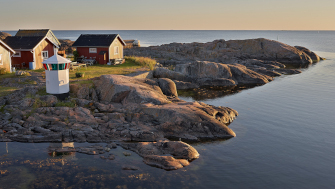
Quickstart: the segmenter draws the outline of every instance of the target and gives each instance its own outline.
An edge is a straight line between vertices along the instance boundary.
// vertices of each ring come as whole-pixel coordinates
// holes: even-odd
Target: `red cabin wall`
[[[89,59],[90,58],[92,58],[97,57],[95,58],[99,63],[100,64],[107,64],[108,60],[108,51],[109,51],[107,47],[105,48],[98,47],[97,49],[97,53],[89,53],[89,47],[77,47],[77,51],[79,55],[80,56],[78,57],[83,56]],[[99,55],[100,51],[107,51],[106,58],[104,58],[104,55]],[[95,47],[90,47],[93,48]]]
[[[29,62],[33,62],[33,53],[32,53],[29,51],[21,51],[21,57],[12,57],[12,67],[23,68],[29,68]],[[25,63],[25,65],[22,65],[22,63]]]
[[[48,40],[44,40],[35,50],[35,59],[36,69],[42,68],[42,62],[43,60],[41,54],[42,51],[48,51],[48,56],[50,57],[54,55],[54,45],[50,42]],[[21,51],[21,57],[12,57],[12,67],[23,68],[29,68],[29,62],[34,62],[33,53],[30,52],[32,51]],[[25,65],[22,65],[22,63],[25,63]]]
[[[43,68],[42,61],[43,63],[42,51],[48,51],[48,58],[54,55],[54,45],[48,40],[46,39],[40,43],[35,49],[35,59],[36,69],[37,69]]]
[[[48,45],[41,51],[48,51],[48,54],[49,58],[54,55],[54,45],[48,41]]]

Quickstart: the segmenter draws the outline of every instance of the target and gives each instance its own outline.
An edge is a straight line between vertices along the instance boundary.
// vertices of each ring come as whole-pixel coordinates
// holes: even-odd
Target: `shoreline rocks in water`
[[[260,38],[258,39],[236,40],[224,41],[226,40],[216,40],[212,42],[204,43],[174,43],[157,46],[134,48],[125,50],[125,54],[129,56],[147,56],[156,58],[164,67],[157,68],[153,73],[153,77],[158,78],[167,78],[171,79],[176,83],[177,89],[189,89],[201,87],[228,87],[240,85],[262,85],[272,81],[274,77],[280,76],[282,74],[296,74],[302,71],[295,69],[286,69],[286,66],[291,67],[306,67],[314,62],[318,62],[323,59],[313,52],[304,47],[296,46],[294,47],[277,41]],[[172,71],[171,66],[175,68]]]
[[[151,74],[143,74],[133,77],[117,75],[104,75],[94,79],[92,86],[82,85],[71,85],[71,97],[64,101],[59,101],[54,95],[39,95],[41,90],[46,90],[40,85],[26,87],[0,98],[0,142],[16,141],[21,142],[70,142],[109,143],[117,141],[123,148],[134,151],[141,156],[146,164],[169,170],[174,170],[189,165],[189,161],[199,158],[199,153],[191,146],[181,141],[173,142],[168,139],[177,139],[185,141],[199,141],[231,138],[237,136],[228,126],[238,115],[237,111],[227,107],[218,107],[199,102],[187,102],[179,99],[177,89],[186,89],[202,87],[230,87],[265,84],[282,74],[293,74],[301,72],[295,69],[285,69],[285,64],[305,65],[321,59],[314,53],[303,47],[293,47],[278,42],[265,39],[253,39],[251,40],[233,40],[229,41],[219,40],[208,43],[194,43],[186,44],[176,43],[154,47],[127,49],[126,53],[135,55],[157,57],[164,65],[173,64],[174,70],[159,67]],[[113,145],[105,147],[96,145],[82,148],[68,148],[66,152],[71,153],[75,150],[80,153],[93,154],[102,154],[117,146]],[[113,155],[100,156],[104,159],[115,159]],[[54,152],[64,152],[64,148]]]
[[[150,157],[139,152],[137,147],[127,145],[123,146],[132,150],[144,157],[147,164],[156,166],[166,169],[176,169],[188,165],[187,160],[196,159],[196,155],[191,157],[179,155],[174,155],[174,159],[163,154],[177,154],[178,149],[184,149],[183,144],[188,149],[196,150],[185,143],[179,142],[169,142],[169,139],[174,138],[190,141],[200,141],[206,139],[226,139],[237,136],[227,125],[233,121],[238,114],[236,110],[226,107],[217,107],[198,102],[186,102],[179,99],[174,82],[168,79],[143,79],[117,75],[104,75],[93,80],[94,86],[81,86],[71,92],[74,97],[64,101],[60,101],[52,95],[36,95],[46,88],[35,86],[22,89],[0,98],[0,128],[1,132],[0,141],[35,142],[74,142],[107,143],[115,141],[136,142],[131,144],[140,144],[145,141],[151,149],[157,148],[155,156]],[[91,148],[87,153],[103,153],[103,148],[95,149]],[[81,148],[77,151],[87,152]],[[174,148],[175,152],[168,150]],[[72,90],[76,88],[71,86]]]

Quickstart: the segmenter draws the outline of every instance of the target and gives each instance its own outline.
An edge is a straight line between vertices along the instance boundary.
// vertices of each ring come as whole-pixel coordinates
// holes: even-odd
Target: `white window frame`
[[[0,53],[0,65],[3,65],[2,53],[1,55]]]
[[[120,54],[119,53],[119,47],[117,46],[115,47],[114,48],[114,55]]]
[[[16,51],[15,55],[14,53],[13,56],[14,57],[21,57],[21,51]],[[16,56],[16,54],[17,54],[17,55]]]
[[[42,51],[41,54],[43,60],[46,59],[48,59],[49,58],[48,51]],[[43,56],[43,53],[46,53],[46,57]]]
[[[89,53],[97,53],[97,48],[89,48]]]

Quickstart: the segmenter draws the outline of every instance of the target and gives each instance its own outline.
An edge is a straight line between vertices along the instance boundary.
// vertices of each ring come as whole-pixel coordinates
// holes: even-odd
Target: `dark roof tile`
[[[32,49],[45,37],[41,36],[29,36],[24,37],[16,36],[9,36],[4,40],[3,40],[5,43],[13,49]]]
[[[82,34],[75,42],[72,46],[77,47],[109,47],[114,40],[118,37],[118,34]],[[121,38],[122,43],[124,43]]]
[[[15,36],[46,36],[49,31],[49,29],[37,29],[35,30],[19,30],[16,34]]]

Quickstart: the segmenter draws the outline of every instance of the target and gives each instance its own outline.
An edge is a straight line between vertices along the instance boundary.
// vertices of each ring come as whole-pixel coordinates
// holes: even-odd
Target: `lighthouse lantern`
[[[69,96],[69,70],[71,61],[56,54],[48,59],[42,62],[45,70],[46,86],[46,92],[50,94],[56,95],[59,99],[63,100],[67,97]]]

